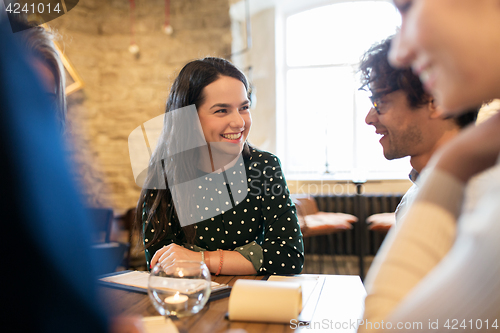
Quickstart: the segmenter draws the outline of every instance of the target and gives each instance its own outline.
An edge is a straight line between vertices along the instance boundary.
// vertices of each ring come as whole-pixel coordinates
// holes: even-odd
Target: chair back
[[[315,214],[319,212],[319,210],[316,201],[313,197],[307,196],[309,197],[301,197],[295,198],[295,202],[297,203],[298,202],[300,206],[300,212],[303,216]]]
[[[115,241],[111,241],[111,233],[114,214],[112,208],[88,208],[89,216],[92,223],[93,231],[93,242],[92,251],[96,264],[96,270],[99,275],[110,273],[116,271],[117,267],[121,264],[129,248],[128,244],[119,243]]]
[[[90,218],[92,223],[93,231],[93,235],[92,239],[94,243],[109,243],[110,241],[111,229],[113,217],[113,210],[110,208],[88,208]]]

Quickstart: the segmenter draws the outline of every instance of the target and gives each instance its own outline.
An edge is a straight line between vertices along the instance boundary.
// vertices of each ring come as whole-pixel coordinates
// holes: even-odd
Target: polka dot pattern
[[[299,228],[294,206],[290,198],[279,160],[276,156],[264,151],[251,148],[251,158],[244,159],[244,171],[240,178],[248,189],[238,187],[246,196],[233,197],[234,207],[227,190],[223,191],[229,184],[223,185],[224,181],[213,174],[207,175],[206,183],[220,182],[214,186],[217,190],[210,191],[212,186],[203,184],[198,190],[204,194],[196,201],[201,217],[203,211],[207,219],[195,224],[196,237],[193,245],[197,248],[213,251],[220,249],[237,251],[253,264],[259,274],[299,274],[304,261],[302,235]],[[158,249],[173,242],[186,245],[187,239],[177,220],[172,221],[162,240],[148,245],[154,238],[154,225],[145,223],[157,191],[152,191],[143,208],[144,243],[147,247],[146,256],[148,262]],[[209,219],[206,213],[216,206],[222,211]],[[240,180],[233,177],[229,182],[242,184]],[[226,171],[227,174],[239,173],[231,168]],[[204,200],[212,202],[212,205],[204,205]],[[156,215],[152,219],[157,221]]]

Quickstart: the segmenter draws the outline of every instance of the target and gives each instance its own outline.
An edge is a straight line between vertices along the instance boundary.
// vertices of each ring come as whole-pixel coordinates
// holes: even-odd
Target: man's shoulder
[[[396,222],[399,222],[404,214],[406,209],[410,206],[415,199],[417,195],[419,189],[417,185],[416,184],[412,184],[412,185],[408,190],[403,196],[395,211],[396,217]]]

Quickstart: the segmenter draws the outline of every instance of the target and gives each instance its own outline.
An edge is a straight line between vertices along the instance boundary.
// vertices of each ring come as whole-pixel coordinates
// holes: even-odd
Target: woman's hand
[[[151,268],[155,266],[159,262],[164,270],[171,265],[174,261],[179,260],[201,261],[201,253],[199,252],[189,250],[183,247],[173,243],[162,248],[155,253],[151,261]]]
[[[479,125],[468,128],[461,133],[447,144],[440,153],[436,154],[436,167],[449,173],[464,182],[468,182],[468,180],[477,174],[496,164],[500,151],[500,112]]]

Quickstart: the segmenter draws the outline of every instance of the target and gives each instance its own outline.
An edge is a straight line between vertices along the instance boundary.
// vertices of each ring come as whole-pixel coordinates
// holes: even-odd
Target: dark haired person
[[[136,227],[143,231],[143,238],[148,266],[152,266],[159,262],[165,269],[176,260],[204,260],[212,273],[234,275],[263,274],[292,274],[301,272],[304,259],[302,237],[295,210],[277,157],[269,153],[249,146],[247,139],[251,127],[250,102],[248,98],[248,84],[245,75],[228,61],[218,58],[204,58],[186,64],[173,83],[167,103],[163,130],[151,158],[149,170],[137,208]]]
[[[466,126],[473,123],[477,119],[478,107],[456,118],[446,118],[441,116],[442,110],[437,106],[433,96],[425,91],[418,77],[409,69],[396,69],[390,65],[387,58],[393,37],[390,37],[380,43],[373,46],[365,53],[360,65],[362,76],[362,89],[369,89],[372,94],[371,98],[373,105],[365,119],[366,123],[375,127],[376,133],[381,134],[380,144],[382,145],[384,156],[389,160],[410,156],[410,162],[413,168],[409,175],[410,180],[414,183],[405,195],[396,211],[396,220],[400,220],[405,209],[413,200],[418,192],[417,178],[432,156],[436,151],[459,133]],[[390,215],[384,215],[380,217],[391,219]],[[370,218],[376,219],[377,215]]]

